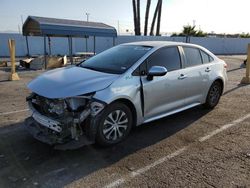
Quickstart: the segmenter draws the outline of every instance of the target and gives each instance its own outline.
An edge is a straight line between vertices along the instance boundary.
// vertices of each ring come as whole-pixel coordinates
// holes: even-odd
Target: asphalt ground
[[[129,137],[123,142],[112,147],[104,148],[93,145],[70,151],[59,151],[32,138],[23,127],[24,120],[29,114],[25,100],[29,92],[25,86],[31,79],[42,73],[42,71],[22,71],[19,75],[22,80],[13,82],[6,81],[9,73],[0,69],[0,187],[103,187],[250,187],[250,85],[241,85],[240,81],[246,71],[241,65],[246,56],[219,56],[228,63],[228,76],[229,80],[219,104],[214,110],[207,110],[199,106],[171,116],[149,123],[133,129]]]

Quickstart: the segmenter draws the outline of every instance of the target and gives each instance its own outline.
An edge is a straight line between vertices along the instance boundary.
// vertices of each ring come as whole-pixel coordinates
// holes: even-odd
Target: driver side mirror
[[[161,66],[152,66],[149,70],[147,76],[147,80],[153,80],[153,77],[156,76],[162,76],[166,75],[168,71],[167,70],[165,67]]]

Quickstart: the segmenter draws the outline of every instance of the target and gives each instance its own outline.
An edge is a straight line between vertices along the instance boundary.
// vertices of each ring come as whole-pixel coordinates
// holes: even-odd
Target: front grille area
[[[28,118],[26,122],[28,128],[30,133],[36,138],[41,141],[50,144],[63,144],[72,141],[76,141],[76,142],[86,134],[91,134],[85,129],[91,129],[86,127],[87,126],[86,122],[90,119],[87,119],[90,113],[90,108],[80,111],[81,105],[86,106],[86,100],[85,98],[77,100],[59,99],[49,99],[33,93],[26,98],[30,109],[32,112],[32,117]],[[72,108],[76,110],[72,112]]]
[[[67,111],[67,106],[64,100],[62,99],[50,99],[37,95],[35,95],[32,99],[32,104],[37,111],[44,115],[49,116],[47,117],[58,118],[63,117]]]

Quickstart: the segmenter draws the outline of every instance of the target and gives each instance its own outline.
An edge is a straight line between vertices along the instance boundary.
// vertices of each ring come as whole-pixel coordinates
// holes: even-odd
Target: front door
[[[146,60],[147,66],[148,71],[152,66],[164,66],[168,71],[165,76],[155,76],[152,80],[148,80],[146,76],[142,76],[142,80],[144,100],[144,113],[145,121],[155,118],[182,107],[184,106],[186,88],[185,87],[184,80],[180,78],[182,70],[181,67],[181,60],[179,51],[177,47],[173,46],[174,47],[165,47],[160,49],[155,52]]]

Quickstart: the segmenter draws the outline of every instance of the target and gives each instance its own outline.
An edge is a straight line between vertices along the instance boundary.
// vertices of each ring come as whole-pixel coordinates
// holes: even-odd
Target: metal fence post
[[[248,44],[247,60],[246,65],[246,76],[242,78],[241,83],[244,84],[250,84],[250,44]]]
[[[46,50],[47,52],[46,47],[46,36],[44,36],[44,57],[45,69],[47,69],[47,65],[46,54],[47,53]]]
[[[94,35],[94,56],[96,53],[96,37]]]
[[[29,47],[28,36],[25,36],[26,40],[26,45],[28,58],[30,56]]]

